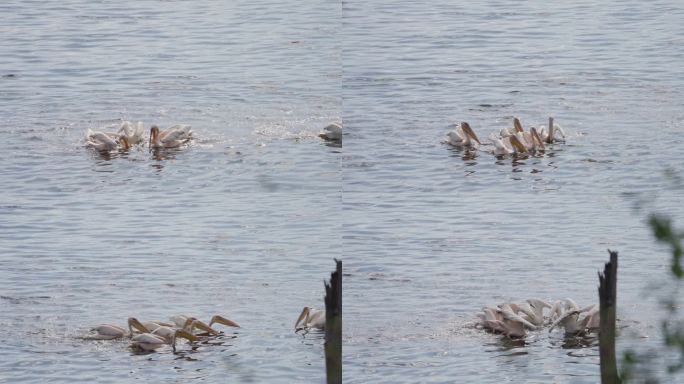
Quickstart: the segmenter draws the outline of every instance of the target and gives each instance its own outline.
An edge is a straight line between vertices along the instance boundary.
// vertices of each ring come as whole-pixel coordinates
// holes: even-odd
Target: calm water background
[[[466,327],[483,305],[535,297],[553,300],[571,296],[581,304],[596,302],[597,271],[603,268],[609,247],[620,251],[619,316],[633,334],[650,338],[621,337],[619,347],[659,345],[655,297],[647,295],[647,285],[663,280],[668,254],[652,240],[643,218],[654,209],[684,219],[682,173],[682,133],[684,126],[684,10],[682,2],[578,1],[554,5],[544,1],[429,1],[344,1],[341,39],[343,50],[343,118],[347,132],[343,157],[344,199],[344,247],[347,277],[345,281],[345,370],[348,383],[478,382],[594,383],[598,382],[598,348],[565,348],[560,334],[536,333],[526,345],[499,342],[499,338]],[[550,114],[571,134],[566,145],[555,146],[544,158],[498,160],[485,152],[465,153],[440,144],[451,123],[467,120],[482,138],[511,124],[512,116],[519,116],[525,126],[543,124]]]
[[[322,306],[323,281],[334,268],[333,258],[340,258],[341,149],[323,144],[315,135],[328,122],[340,119],[340,4],[324,1],[230,1],[136,1],[114,2],[70,1],[11,1],[0,4],[0,141],[4,142],[0,157],[0,311],[0,382],[261,382],[304,383],[324,381],[323,341],[320,335],[296,336],[291,329],[303,305]],[[161,320],[180,312],[206,319],[219,312],[244,325],[215,343],[173,356],[168,349],[149,355],[133,355],[126,342],[85,342],[75,338],[97,323],[124,324],[127,316]],[[104,157],[82,147],[85,129],[115,126],[122,119],[166,126],[182,122],[193,125],[197,138],[191,147],[153,157],[142,147],[123,154]]]

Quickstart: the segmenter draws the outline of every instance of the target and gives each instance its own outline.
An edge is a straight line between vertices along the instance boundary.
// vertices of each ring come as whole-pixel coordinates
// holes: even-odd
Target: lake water
[[[322,282],[334,268],[333,258],[344,259],[344,383],[478,382],[597,383],[598,353],[595,343],[571,344],[558,333],[533,333],[525,343],[508,342],[472,328],[473,315],[483,306],[535,296],[549,300],[571,297],[583,305],[596,301],[597,272],[608,258],[607,247],[620,251],[618,306],[623,332],[617,347],[647,348],[660,346],[658,305],[651,286],[666,275],[667,251],[653,241],[644,219],[652,210],[684,218],[681,151],[684,122],[684,26],[684,8],[678,1],[546,4],[541,2],[288,1],[150,1],[107,3],[75,1],[11,1],[0,4],[0,110],[2,142],[0,184],[0,383],[82,382],[324,382],[323,341],[320,334],[294,335],[292,325],[303,305],[322,306]],[[133,353],[126,342],[86,342],[77,338],[98,323],[124,324],[127,317],[162,319],[181,312],[207,319],[219,312],[243,325],[211,343],[142,355]],[[467,120],[482,138],[520,118],[525,126],[543,124],[551,114],[567,130],[568,139],[539,157],[500,160],[486,153],[456,150],[441,143],[451,124]],[[85,129],[115,127],[123,119],[161,125],[192,124],[197,137],[190,147],[155,155],[142,148],[106,157],[82,147]],[[315,137],[323,125],[341,118],[345,125],[344,151]]]
[[[323,306],[323,283],[335,266],[333,258],[342,258],[340,243],[341,177],[339,147],[325,145],[316,135],[327,123],[340,119],[340,90],[339,4],[317,1],[232,1],[227,4],[208,1],[134,1],[106,3],[86,1],[11,1],[0,4],[0,117],[1,121],[0,222],[0,383],[80,382],[323,382],[325,375],[321,334],[295,335],[292,327],[303,306]],[[100,323],[125,324],[127,316],[161,320],[178,313],[194,314],[204,320],[219,312],[244,326],[192,351],[184,344],[176,356],[168,349],[149,355],[135,355],[125,342],[86,342],[76,338]],[[190,147],[154,156],[142,147],[120,155],[104,156],[82,147],[85,129],[118,125],[121,118],[166,127],[179,123],[192,124],[197,138]]]
[[[344,1],[342,30],[344,123],[347,130],[343,159],[344,207],[345,298],[345,382],[401,383],[456,382],[595,383],[599,381],[598,347],[578,348],[565,344],[560,332],[534,334],[526,344],[500,342],[500,338],[467,327],[481,307],[509,300],[574,298],[582,305],[597,301],[597,273],[608,259],[607,247],[620,251],[618,300],[619,316],[637,336],[619,338],[618,348],[660,346],[656,298],[646,294],[648,285],[666,276],[667,250],[655,244],[643,219],[653,210],[684,217],[681,174],[684,119],[684,44],[684,9],[679,1],[635,2],[570,2],[557,5],[542,1],[429,1]],[[556,145],[544,157],[502,161],[484,152],[468,153],[440,144],[451,123],[468,121],[481,138],[510,125],[513,116],[519,116],[525,126],[544,124],[550,115],[570,134],[565,145]]]

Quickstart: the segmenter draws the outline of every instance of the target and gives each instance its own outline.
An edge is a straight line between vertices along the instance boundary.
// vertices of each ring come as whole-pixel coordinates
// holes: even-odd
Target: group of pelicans
[[[537,331],[549,325],[549,333],[558,327],[563,327],[567,336],[573,336],[582,335],[598,329],[600,321],[599,312],[599,306],[595,304],[581,308],[571,299],[567,298],[551,304],[543,300],[532,298],[521,304],[511,303],[504,303],[497,306],[483,308],[483,313],[477,313],[478,320],[477,326],[491,332],[502,334],[510,338],[523,338],[527,335],[527,331]]]
[[[85,142],[87,146],[103,152],[108,152],[116,150],[129,150],[132,146],[144,143],[144,125],[141,121],[136,124],[129,121],[123,121],[119,129],[115,132],[109,132],[95,131],[88,129],[86,133]],[[178,124],[162,131],[157,125],[151,125],[148,143],[150,150],[166,148],[177,148],[187,143],[193,139],[193,135],[192,126],[185,124]],[[327,141],[337,142],[341,143],[342,137],[342,124],[332,123],[327,126],[319,133],[319,137]]]
[[[208,324],[194,317],[185,315],[170,316],[169,322],[157,321],[147,321],[141,322],[134,317],[128,318],[127,329],[113,324],[103,324],[90,329],[91,333],[81,338],[88,340],[109,340],[129,338],[133,349],[141,351],[154,351],[165,345],[171,345],[174,353],[176,352],[176,339],[181,338],[186,339],[191,343],[206,340],[220,335],[220,332],[212,328],[212,324],[222,324],[229,327],[241,327],[237,323],[221,315],[213,315]],[[295,324],[295,333],[303,330],[307,332],[313,329],[323,330],[325,326],[325,310],[320,310],[304,307]]]
[[[446,143],[459,148],[468,148],[477,149],[481,146],[491,146],[485,150],[495,155],[500,156],[518,154],[531,154],[540,151],[545,151],[545,144],[552,144],[560,140],[564,140],[566,136],[564,131],[558,124],[554,123],[554,118],[549,116],[548,127],[542,125],[538,128],[532,127],[527,131],[524,130],[518,118],[513,118],[513,128],[502,128],[498,135],[492,133],[489,137],[491,144],[483,144],[467,122],[463,122],[453,130],[447,133]]]
[[[117,132],[106,132],[87,130],[85,140],[87,146],[103,152],[107,152],[120,149],[127,150],[133,146],[144,142],[144,126],[142,122],[135,124],[128,121],[123,121]],[[150,150],[165,148],[176,148],[189,142],[193,137],[192,126],[185,124],[180,124],[161,131],[157,125],[152,125],[150,129],[149,142],[148,140]]]

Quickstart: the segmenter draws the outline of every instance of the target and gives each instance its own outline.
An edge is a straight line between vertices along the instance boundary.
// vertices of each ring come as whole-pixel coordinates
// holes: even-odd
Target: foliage
[[[649,219],[649,224],[656,239],[670,248],[672,256],[670,264],[670,269],[673,281],[673,290],[667,299],[661,302],[668,315],[661,321],[661,331],[668,354],[666,360],[668,374],[675,374],[684,369],[684,321],[678,315],[678,310],[680,306],[679,293],[684,277],[684,270],[682,263],[684,232],[678,231],[673,225],[669,218],[653,214]],[[651,363],[659,359],[653,354],[638,354],[633,351],[626,351],[623,356],[622,383],[633,381],[639,376],[646,383],[656,383],[650,368],[654,367]]]

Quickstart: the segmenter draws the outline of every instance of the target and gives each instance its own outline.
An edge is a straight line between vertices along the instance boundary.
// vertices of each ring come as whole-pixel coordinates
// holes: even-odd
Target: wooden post
[[[326,313],[325,336],[326,371],[328,384],[342,384],[342,262],[336,259],[336,271],[331,274],[330,283],[325,282],[325,288],[326,292],[325,299]]]
[[[621,382],[617,369],[615,344],[616,312],[617,266],[618,253],[609,250],[610,260],[605,266],[603,274],[599,273],[599,290],[600,318],[599,341],[601,384],[620,384]]]

